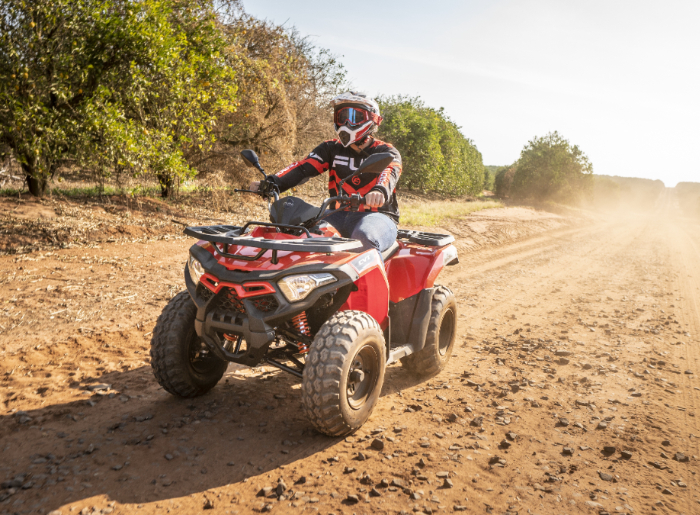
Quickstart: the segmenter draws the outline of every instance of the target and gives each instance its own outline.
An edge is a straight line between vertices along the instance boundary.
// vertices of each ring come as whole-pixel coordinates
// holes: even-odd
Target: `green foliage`
[[[0,140],[11,148],[21,165],[33,194],[43,195],[48,179],[54,176],[59,166],[69,160],[91,170],[100,178],[108,177],[114,170],[125,170],[132,174],[152,173],[169,180],[194,176],[194,171],[187,162],[185,152],[205,147],[212,142],[211,129],[219,113],[233,110],[236,96],[233,71],[224,58],[226,43],[218,23],[213,1],[155,0],[3,0],[0,7]]]
[[[514,175],[516,174],[517,164],[512,164],[514,165],[499,167],[494,178],[494,192],[498,197],[505,198],[509,197]]]
[[[452,195],[477,194],[481,192],[484,182],[484,167],[481,155],[472,142],[463,136],[458,126],[447,117],[442,108],[438,110],[428,107],[417,97],[392,96],[379,98],[380,111],[384,119],[378,131],[378,137],[392,144],[402,153],[403,169],[400,185],[412,190],[431,191]]]
[[[483,188],[484,190],[493,191],[495,186],[495,178],[497,174],[500,170],[505,168],[501,166],[485,165],[484,168],[484,183]]]
[[[225,155],[237,155],[239,149],[252,148],[261,156],[264,166],[269,170],[280,169],[306,154],[322,141],[333,137],[332,112],[329,101],[345,83],[345,71],[337,59],[326,50],[316,48],[305,38],[300,36],[295,30],[243,15],[228,22],[224,27],[228,45],[227,58],[235,72],[239,95],[237,111],[220,116],[214,131],[217,138],[216,152],[202,154],[199,168],[214,171],[221,169],[236,169],[241,176],[247,174],[240,160],[225,159]]]
[[[500,202],[479,200],[467,202],[460,199],[456,200],[436,201],[414,203],[402,203],[401,208],[401,221],[403,225],[414,226],[435,226],[440,224],[444,220],[448,218],[458,218],[479,211],[486,209],[499,208],[504,206]]]
[[[590,188],[593,169],[587,157],[576,145],[572,145],[555,131],[542,137],[536,137],[525,146],[517,163],[517,170],[513,177],[510,193],[512,197],[520,199],[530,199],[539,201],[548,200],[567,202],[575,201]]]

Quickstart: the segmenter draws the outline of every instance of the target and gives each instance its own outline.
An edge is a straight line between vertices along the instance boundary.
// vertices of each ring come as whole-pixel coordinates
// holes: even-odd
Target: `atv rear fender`
[[[445,266],[457,263],[456,250],[453,245],[445,245],[441,247],[430,247],[401,241],[399,250],[387,261],[386,272],[388,282],[391,286],[390,293],[390,301],[395,304],[420,293],[424,289],[433,287],[436,279]]]

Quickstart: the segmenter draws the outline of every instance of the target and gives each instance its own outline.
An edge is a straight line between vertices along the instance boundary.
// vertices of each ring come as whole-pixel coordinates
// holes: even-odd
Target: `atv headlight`
[[[289,276],[285,277],[278,282],[280,289],[289,302],[294,302],[302,300],[308,296],[312,291],[320,286],[338,281],[331,273],[321,273],[319,274],[310,274]]]
[[[200,262],[191,255],[188,260],[188,268],[190,275],[195,284],[198,285],[201,277],[205,274],[205,270]]]

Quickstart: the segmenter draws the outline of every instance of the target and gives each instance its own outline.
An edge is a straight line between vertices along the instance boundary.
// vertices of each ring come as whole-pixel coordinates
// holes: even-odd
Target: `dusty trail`
[[[93,250],[94,277],[83,285],[90,294],[82,301],[107,305],[92,318],[96,331],[53,341],[47,326],[22,339],[14,328],[3,345],[0,429],[0,481],[16,481],[12,489],[0,489],[0,513],[82,513],[192,513],[211,508],[212,513],[414,513],[465,511],[472,513],[700,513],[698,488],[700,336],[700,223],[681,217],[670,195],[646,215],[552,230],[513,243],[462,253],[461,263],[440,278],[456,292],[461,310],[457,348],[447,371],[426,381],[416,380],[398,366],[391,366],[380,404],[364,429],[346,440],[331,439],[315,434],[301,414],[298,384],[290,377],[270,369],[230,370],[220,385],[202,399],[175,400],[156,386],[147,361],[149,333],[164,300],[154,294],[147,303],[126,304],[132,292],[153,273],[165,273],[168,281],[159,291],[176,287],[188,243],[181,241],[134,246],[130,263],[112,247]],[[40,274],[79,251],[65,250],[44,263],[26,262]],[[102,295],[118,280],[124,294]],[[149,265],[142,272],[131,264],[138,255]],[[19,286],[9,280],[1,286],[6,296]],[[273,493],[281,478],[286,488],[282,499]],[[376,438],[384,444],[380,452],[370,445]],[[18,266],[6,258],[1,270]],[[269,496],[258,495],[265,486],[274,489]]]

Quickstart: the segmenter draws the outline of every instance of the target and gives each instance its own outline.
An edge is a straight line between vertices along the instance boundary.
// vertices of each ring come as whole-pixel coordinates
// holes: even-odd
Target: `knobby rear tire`
[[[191,359],[192,351],[201,348],[201,341],[197,335],[194,326],[196,315],[196,308],[187,291],[181,291],[166,306],[156,322],[151,342],[151,364],[156,380],[165,390],[174,395],[185,398],[201,396],[213,388],[222,377],[229,363],[209,353],[199,361]]]
[[[307,416],[319,432],[331,436],[346,436],[358,430],[369,418],[380,396],[386,367],[386,348],[382,330],[374,318],[364,312],[348,310],[334,314],[319,330],[311,346],[306,359],[302,383],[302,397],[304,410]],[[368,374],[367,396],[359,401],[348,395],[349,376],[362,358],[368,362],[376,360],[371,367],[373,376]]]
[[[457,306],[455,297],[449,288],[442,286],[437,286],[432,299],[430,317],[424,348],[417,352],[401,359],[402,366],[414,374],[421,376],[431,376],[439,373],[445,368],[452,354],[456,338]]]

